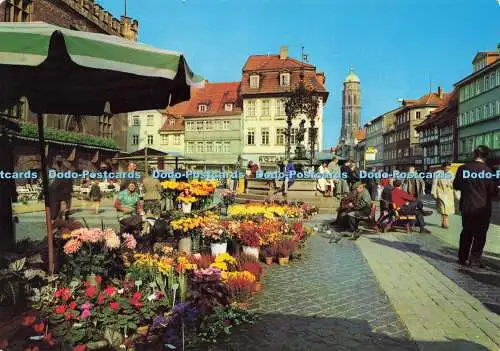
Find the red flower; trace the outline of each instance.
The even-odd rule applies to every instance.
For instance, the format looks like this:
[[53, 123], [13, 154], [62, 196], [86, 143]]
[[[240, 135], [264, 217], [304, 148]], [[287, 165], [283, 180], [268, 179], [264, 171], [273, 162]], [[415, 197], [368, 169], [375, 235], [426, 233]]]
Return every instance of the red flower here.
[[52, 340], [52, 335], [53, 334], [49, 333], [48, 334], [44, 336], [44, 340], [48, 345], [53, 346], [55, 345], [55, 343], [53, 339]]
[[110, 286], [105, 289], [104, 288], [104, 292], [106, 295], [111, 297], [112, 296], [116, 293], [116, 288], [112, 286]]
[[75, 346], [73, 349], [73, 351], [86, 351], [87, 349], [86, 345], [84, 344], [80, 344], [82, 345]]
[[112, 309], [114, 311], [118, 312], [120, 308], [120, 304], [117, 302], [111, 302], [109, 305], [110, 309]]
[[30, 316], [32, 315], [24, 317], [22, 324], [24, 326], [30, 326], [34, 324], [36, 320], [36, 316]]
[[141, 294], [140, 292], [136, 292], [133, 296], [132, 299], [135, 300], [139, 300], [141, 298]]
[[76, 301], [74, 301], [69, 304], [69, 309], [74, 310], [76, 309], [77, 305]]
[[86, 289], [86, 293], [87, 297], [92, 298], [95, 296], [96, 292], [96, 287], [92, 286], [90, 286]]
[[94, 279], [97, 284], [100, 285], [102, 282], [102, 277], [98, 275], [97, 274]]
[[57, 298], [61, 298], [65, 301], [69, 300], [70, 299], [72, 295], [71, 291], [67, 288], [61, 288], [63, 289], [58, 289], [54, 294], [55, 297]]
[[56, 306], [55, 311], [56, 314], [64, 314], [66, 310], [66, 306], [64, 305], [58, 305], [60, 306]]
[[98, 299], [98, 304], [103, 304], [105, 298], [103, 294], [99, 294]]
[[34, 324], [33, 327], [34, 331], [38, 333], [40, 333], [44, 332], [45, 328], [45, 326], [44, 322], [42, 322], [38, 324]]
[[67, 320], [67, 321], [72, 319], [72, 314], [70, 312], [66, 312], [68, 313], [65, 313], [65, 320]]
[[130, 304], [136, 308], [136, 309], [140, 309], [143, 305], [143, 303], [138, 301], [139, 300], [133, 299], [131, 299], [130, 302]]

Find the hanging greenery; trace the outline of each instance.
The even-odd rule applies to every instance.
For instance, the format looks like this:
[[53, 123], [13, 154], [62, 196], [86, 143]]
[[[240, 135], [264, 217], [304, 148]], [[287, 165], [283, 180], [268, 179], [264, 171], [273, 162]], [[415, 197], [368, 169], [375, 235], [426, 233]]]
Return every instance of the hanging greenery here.
[[[47, 141], [59, 141], [71, 143], [82, 144], [92, 146], [114, 149], [116, 149], [116, 141], [113, 139], [94, 136], [88, 135], [83, 135], [78, 133], [49, 128], [44, 128], [44, 135]], [[38, 138], [38, 132], [37, 125], [29, 123], [22, 123], [20, 126], [20, 135], [26, 137], [34, 138]]]

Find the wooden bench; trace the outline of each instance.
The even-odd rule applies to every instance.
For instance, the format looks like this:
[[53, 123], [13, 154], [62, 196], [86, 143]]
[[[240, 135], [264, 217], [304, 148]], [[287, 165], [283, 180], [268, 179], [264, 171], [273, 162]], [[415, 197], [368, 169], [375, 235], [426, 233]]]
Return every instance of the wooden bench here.
[[383, 233], [390, 231], [394, 227], [401, 227], [405, 229], [407, 233], [411, 233], [411, 229], [417, 220], [415, 215], [401, 215], [399, 212], [400, 209], [392, 202], [388, 203], [387, 212], [385, 215], [381, 214], [381, 216], [377, 222], [377, 226], [381, 228]]
[[360, 217], [356, 217], [361, 223], [365, 223], [366, 224], [373, 230], [377, 233], [379, 232], [379, 228], [377, 224], [376, 216], [377, 206], [376, 201], [372, 201], [371, 208], [370, 212], [368, 216]]

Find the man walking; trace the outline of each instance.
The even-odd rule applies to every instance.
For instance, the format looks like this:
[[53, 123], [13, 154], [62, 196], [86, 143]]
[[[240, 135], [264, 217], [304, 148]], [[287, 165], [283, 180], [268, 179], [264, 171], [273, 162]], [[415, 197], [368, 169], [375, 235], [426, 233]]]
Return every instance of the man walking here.
[[474, 161], [466, 164], [458, 168], [453, 184], [454, 189], [461, 191], [460, 204], [460, 209], [462, 217], [462, 231], [460, 237], [460, 241], [458, 257], [458, 262], [461, 266], [467, 264], [482, 268], [481, 257], [486, 241], [486, 237], [492, 212], [492, 199], [498, 192], [498, 182], [491, 178], [484, 177], [478, 178], [479, 174], [491, 174], [492, 170], [485, 164], [489, 154], [489, 147], [482, 145], [476, 148], [474, 152]]
[[425, 184], [424, 180], [420, 177], [416, 171], [414, 166], [410, 166], [408, 172], [407, 178], [403, 181], [403, 186], [408, 194], [412, 195], [415, 199], [419, 198], [421, 195], [425, 195]]

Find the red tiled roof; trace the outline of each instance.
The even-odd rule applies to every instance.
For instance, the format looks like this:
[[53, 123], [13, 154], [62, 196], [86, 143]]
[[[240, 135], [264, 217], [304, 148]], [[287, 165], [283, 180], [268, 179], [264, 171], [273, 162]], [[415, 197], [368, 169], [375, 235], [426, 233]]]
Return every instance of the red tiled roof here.
[[193, 88], [191, 88], [191, 95], [190, 100], [179, 103], [173, 106], [169, 106], [161, 112], [165, 115], [169, 115], [177, 117], [182, 116], [186, 113], [189, 107], [190, 101], [194, 99], [199, 89]]
[[[204, 87], [198, 90], [195, 97], [190, 100], [189, 105], [183, 117], [225, 116], [230, 115], [236, 115], [241, 113], [242, 109], [239, 97], [240, 82], [225, 82], [221, 83], [206, 83]], [[199, 112], [199, 105], [206, 104], [207, 106], [207, 112]], [[225, 111], [225, 104], [229, 103], [233, 104], [232, 111]]]
[[354, 132], [354, 138], [358, 140], [358, 141], [362, 140], [366, 138], [366, 129], [364, 128]]
[[[184, 120], [183, 116], [178, 116], [168, 115], [168, 114], [164, 117], [166, 117], [165, 121], [163, 125], [160, 130], [160, 132], [182, 131], [184, 130]], [[174, 121], [173, 125], [169, 122]]]
[[[242, 79], [241, 90], [241, 95], [258, 94], [262, 94], [285, 93], [294, 90], [298, 85], [300, 81], [300, 74], [303, 67], [304, 74], [304, 80], [308, 88], [324, 94], [324, 98], [326, 102], [328, 94], [324, 86], [325, 78], [323, 73], [316, 73], [316, 67], [307, 63], [303, 63], [293, 58], [280, 59], [280, 55], [251, 55], [248, 59], [244, 66]], [[284, 87], [280, 86], [280, 73], [287, 72], [291, 74], [289, 87]], [[250, 88], [250, 76], [253, 72], [260, 75], [258, 88]]]
[[446, 94], [437, 108], [433, 110], [429, 116], [421, 123], [416, 127], [417, 131], [426, 129], [433, 126], [440, 120], [447, 116], [447, 115], [452, 109], [456, 107], [457, 101], [457, 90], [455, 89], [452, 93]]

